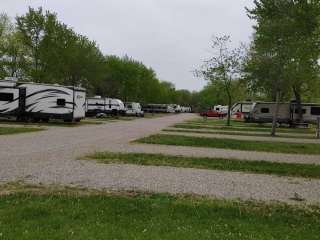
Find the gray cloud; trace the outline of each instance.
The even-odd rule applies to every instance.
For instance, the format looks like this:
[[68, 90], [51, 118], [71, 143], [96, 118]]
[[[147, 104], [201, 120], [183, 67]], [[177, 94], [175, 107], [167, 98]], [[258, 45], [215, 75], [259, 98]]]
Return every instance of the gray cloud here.
[[76, 31], [87, 36], [98, 43], [101, 49], [105, 54], [128, 55], [155, 69], [160, 79], [173, 82], [178, 89], [199, 90], [206, 84], [204, 80], [198, 79], [193, 76], [192, 71], [200, 66], [203, 59], [207, 58], [211, 36], [226, 34], [231, 35], [235, 45], [242, 41], [247, 42], [252, 33], [252, 23], [246, 15], [245, 6], [252, 6], [253, 0], [92, 0], [88, 1], [70, 0], [1, 0], [1, 11], [8, 13], [12, 17], [23, 14], [27, 11], [28, 6], [36, 7], [42, 6], [46, 9], [57, 13], [60, 20], [66, 23]]

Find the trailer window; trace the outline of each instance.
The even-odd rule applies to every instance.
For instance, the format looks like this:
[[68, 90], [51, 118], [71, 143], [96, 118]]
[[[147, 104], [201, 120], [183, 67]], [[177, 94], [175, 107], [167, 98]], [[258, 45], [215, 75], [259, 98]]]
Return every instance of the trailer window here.
[[57, 99], [57, 105], [60, 106], [65, 106], [66, 104], [66, 100], [64, 99]]
[[0, 93], [0, 101], [5, 101], [9, 102], [14, 100], [14, 96], [13, 93]]
[[320, 115], [320, 107], [311, 107], [311, 115]]
[[269, 113], [269, 111], [270, 113], [269, 108], [261, 108], [261, 113]]

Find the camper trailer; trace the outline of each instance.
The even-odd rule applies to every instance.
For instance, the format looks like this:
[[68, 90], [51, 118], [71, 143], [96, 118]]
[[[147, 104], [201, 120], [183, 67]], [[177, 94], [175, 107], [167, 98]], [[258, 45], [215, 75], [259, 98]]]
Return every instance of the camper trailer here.
[[146, 104], [145, 106], [144, 104], [142, 108], [144, 112], [155, 113], [175, 113], [175, 109], [171, 106], [173, 105], [165, 104]]
[[[276, 102], [258, 102], [253, 105], [251, 112], [247, 117], [246, 121], [250, 122], [271, 123], [273, 118], [273, 116], [276, 110]], [[298, 121], [298, 116], [297, 104], [294, 102], [279, 103], [278, 112], [277, 122], [281, 124], [283, 123], [288, 124], [294, 124]], [[302, 105], [303, 122], [308, 123], [316, 123], [318, 118], [320, 117], [320, 104], [304, 103]]]
[[243, 102], [238, 102], [234, 104], [231, 108], [231, 115], [236, 118], [247, 118], [252, 109], [252, 107], [254, 103], [252, 102], [245, 101]]
[[103, 98], [100, 96], [94, 96], [96, 97], [87, 98], [86, 101], [86, 116], [96, 116], [101, 114], [124, 115], [125, 113], [125, 108], [124, 104], [121, 100], [117, 99], [107, 98]]
[[21, 82], [10, 80], [0, 80], [0, 116], [5, 117], [14, 117], [18, 120], [49, 121], [49, 119], [62, 119], [66, 121], [79, 121], [85, 117], [85, 104], [86, 90], [82, 88], [70, 86], [66, 86], [46, 84]]
[[144, 110], [143, 112], [140, 104], [141, 103], [133, 102], [126, 102], [125, 105], [126, 111], [126, 115], [130, 115], [143, 117], [144, 115]]

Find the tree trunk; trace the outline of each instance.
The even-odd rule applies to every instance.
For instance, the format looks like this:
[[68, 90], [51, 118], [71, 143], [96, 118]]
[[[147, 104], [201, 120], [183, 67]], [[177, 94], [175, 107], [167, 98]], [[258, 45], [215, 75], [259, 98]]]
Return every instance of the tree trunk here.
[[276, 96], [276, 105], [275, 110], [273, 114], [272, 128], [271, 135], [272, 136], [276, 136], [277, 121], [278, 119], [279, 103], [280, 95], [279, 91], [277, 91]]
[[231, 124], [231, 109], [232, 99], [231, 95], [229, 91], [227, 91], [228, 99], [228, 105], [227, 120], [227, 126], [230, 126]]
[[[299, 90], [296, 89], [298, 88], [293, 87], [293, 91], [295, 96], [296, 104], [298, 116], [298, 123], [302, 123], [303, 121], [303, 115], [302, 106], [301, 95]], [[293, 117], [295, 113], [296, 112], [293, 112]]]

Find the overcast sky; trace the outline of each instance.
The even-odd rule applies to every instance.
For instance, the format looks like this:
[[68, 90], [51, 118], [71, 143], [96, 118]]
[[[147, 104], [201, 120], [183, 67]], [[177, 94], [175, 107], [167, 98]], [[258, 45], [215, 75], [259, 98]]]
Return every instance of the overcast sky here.
[[245, 6], [252, 7], [253, 0], [90, 0], [86, 1], [74, 0], [0, 0], [0, 11], [5, 12], [12, 17], [23, 14], [27, 11], [28, 6], [36, 7], [41, 6], [45, 9], [56, 12], [59, 19], [77, 32], [87, 36], [92, 40], [96, 41], [104, 54], [115, 54], [121, 56], [126, 54], [154, 69], [161, 80], [173, 82], [178, 89], [200, 90], [206, 83], [205, 81], [194, 77], [192, 71], [200, 66], [202, 61], [208, 57], [209, 52], [210, 40], [213, 35], [221, 35], [226, 34], [231, 36], [235, 46], [241, 42], [248, 42], [252, 32], [252, 23], [246, 15]]

